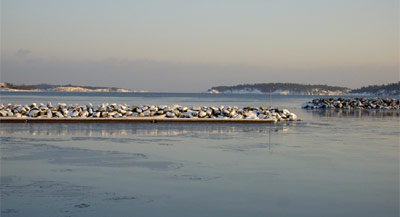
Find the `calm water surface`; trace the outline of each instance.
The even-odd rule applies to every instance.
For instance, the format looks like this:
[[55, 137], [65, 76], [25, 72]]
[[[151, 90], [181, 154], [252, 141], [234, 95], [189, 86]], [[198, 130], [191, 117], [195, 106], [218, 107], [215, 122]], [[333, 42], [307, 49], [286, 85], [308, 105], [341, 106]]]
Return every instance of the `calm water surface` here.
[[[400, 123], [399, 112], [376, 111], [326, 112], [317, 112], [302, 110], [299, 105], [314, 97], [273, 96], [272, 105], [281, 108], [287, 108], [298, 115], [303, 121], [294, 123], [260, 124], [1, 124], [0, 130], [1, 144], [1, 216], [232, 216], [372, 216], [399, 216], [399, 153]], [[25, 93], [1, 93], [1, 103], [64, 102], [75, 104], [112, 102], [134, 104], [229, 105], [269, 105], [269, 97], [261, 95], [160, 94], [129, 94]]]

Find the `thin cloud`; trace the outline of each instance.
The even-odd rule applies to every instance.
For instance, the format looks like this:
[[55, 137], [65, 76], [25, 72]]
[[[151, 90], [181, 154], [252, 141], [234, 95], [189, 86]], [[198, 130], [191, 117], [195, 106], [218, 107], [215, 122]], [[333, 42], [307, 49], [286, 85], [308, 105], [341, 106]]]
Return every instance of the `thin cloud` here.
[[20, 49], [16, 51], [15, 55], [18, 57], [25, 57], [29, 56], [32, 52], [31, 50], [25, 49]]

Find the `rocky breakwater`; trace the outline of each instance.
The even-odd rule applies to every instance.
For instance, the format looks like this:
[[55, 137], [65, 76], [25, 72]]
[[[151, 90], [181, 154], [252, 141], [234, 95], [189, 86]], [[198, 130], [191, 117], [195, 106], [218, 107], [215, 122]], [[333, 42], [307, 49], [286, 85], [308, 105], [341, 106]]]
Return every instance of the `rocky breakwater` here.
[[371, 98], [373, 99], [365, 98], [343, 98], [325, 98], [315, 99], [302, 105], [302, 108], [309, 109], [391, 109], [400, 110], [400, 103], [399, 99], [379, 98]]
[[54, 105], [50, 103], [45, 104], [41, 103], [39, 104], [34, 103], [27, 105], [0, 104], [0, 117], [31, 118], [147, 118], [184, 118], [215, 119], [241, 119], [256, 120], [287, 121], [293, 121], [298, 120], [297, 116], [286, 109], [281, 110], [279, 109], [263, 107], [251, 107], [249, 106], [240, 108], [236, 106], [197, 106], [189, 107], [177, 105], [168, 106], [166, 105], [139, 105], [115, 104], [108, 104], [94, 105], [90, 104], [82, 105], [68, 105], [65, 103], [59, 103]]

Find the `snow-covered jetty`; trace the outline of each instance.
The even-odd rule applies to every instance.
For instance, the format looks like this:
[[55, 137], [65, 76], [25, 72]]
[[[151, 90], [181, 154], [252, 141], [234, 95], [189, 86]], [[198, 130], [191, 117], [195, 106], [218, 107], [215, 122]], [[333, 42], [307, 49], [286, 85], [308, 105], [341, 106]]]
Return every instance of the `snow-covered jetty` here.
[[0, 104], [0, 121], [6, 122], [7, 119], [11, 122], [18, 122], [17, 119], [38, 120], [67, 120], [68, 123], [72, 119], [77, 121], [88, 120], [104, 120], [104, 122], [115, 122], [119, 120], [139, 121], [143, 120], [155, 122], [168, 122], [167, 120], [172, 120], [170, 122], [178, 122], [181, 120], [201, 122], [201, 121], [216, 122], [226, 122], [231, 120], [235, 122], [257, 121], [262, 122], [294, 121], [298, 120], [297, 116], [286, 109], [281, 110], [274, 108], [244, 106], [246, 107], [228, 106], [195, 106], [189, 107], [177, 105], [167, 106], [169, 105], [144, 105], [110, 104], [92, 105], [91, 103], [84, 105], [68, 105], [65, 103], [58, 103], [54, 105], [50, 102], [46, 104], [41, 103], [39, 104], [33, 103], [29, 105], [7, 104], [8, 105]]
[[391, 109], [400, 110], [400, 103], [399, 99], [381, 98], [371, 98], [373, 99], [365, 98], [344, 98], [341, 97], [337, 98], [323, 98], [315, 99], [302, 105], [302, 108], [309, 109]]

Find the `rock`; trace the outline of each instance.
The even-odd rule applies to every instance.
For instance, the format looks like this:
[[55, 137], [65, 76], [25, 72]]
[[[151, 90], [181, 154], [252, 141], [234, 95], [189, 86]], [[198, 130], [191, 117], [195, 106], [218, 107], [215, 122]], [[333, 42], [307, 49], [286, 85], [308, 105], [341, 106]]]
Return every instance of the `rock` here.
[[176, 104], [172, 106], [171, 108], [172, 110], [176, 110], [181, 106]]
[[219, 108], [217, 107], [212, 106], [209, 108], [213, 110], [213, 112], [218, 111], [219, 111]]
[[245, 115], [246, 119], [259, 119], [256, 112], [250, 111], [248, 112], [246, 112]]
[[239, 114], [235, 117], [233, 118], [238, 119], [243, 119], [244, 118], [243, 115]]
[[0, 117], [6, 117], [7, 116], [7, 112], [3, 110], [1, 110], [0, 113]]
[[290, 113], [287, 109], [283, 109], [282, 112], [284, 115], [288, 115]]
[[213, 109], [213, 115], [218, 116], [222, 113], [221, 112], [219, 109]]
[[45, 116], [47, 112], [46, 110], [39, 110], [39, 115], [41, 116]]
[[272, 116], [276, 116], [275, 117], [279, 122], [281, 118], [281, 115], [278, 113], [274, 113], [276, 114]]
[[292, 121], [296, 121], [297, 120], [297, 116], [295, 114], [291, 113], [289, 115], [289, 120]]
[[183, 112], [182, 115], [184, 118], [193, 118], [193, 116], [191, 112]]
[[180, 117], [181, 116], [181, 112], [180, 114], [179, 110], [178, 111], [177, 109], [172, 111], [175, 115], [176, 117]]
[[128, 108], [127, 105], [120, 105], [119, 108], [119, 110], [124, 110], [125, 112]]
[[163, 110], [159, 110], [155, 113], [158, 115], [161, 115], [167, 113]]
[[24, 115], [30, 110], [24, 107], [21, 108], [23, 109], [19, 112], [23, 115]]
[[164, 113], [163, 115], [155, 116], [155, 118], [160, 119], [162, 119], [166, 117], [166, 115]]
[[197, 117], [201, 118], [205, 118], [207, 115], [207, 113], [203, 111], [200, 111], [199, 116]]
[[201, 111], [201, 107], [197, 106], [193, 107], [190, 109], [193, 111]]
[[74, 112], [75, 111], [71, 109], [69, 110], [68, 110], [67, 114], [64, 116], [71, 117]]
[[37, 117], [39, 114], [39, 110], [31, 110], [28, 115], [30, 117]]
[[167, 112], [166, 115], [166, 117], [171, 118], [172, 118], [176, 117], [175, 113], [171, 112]]
[[230, 115], [230, 111], [228, 109], [224, 109], [223, 108], [222, 113], [224, 116], [229, 116]]
[[23, 109], [23, 107], [21, 106], [17, 107], [14, 107], [14, 111], [12, 112], [17, 113], [21, 113]]
[[181, 106], [177, 109], [181, 112], [187, 112], [188, 111], [188, 107], [185, 107]]
[[205, 111], [207, 116], [210, 117], [212, 116], [213, 112], [211, 109], [208, 109]]
[[56, 117], [60, 118], [64, 118], [64, 116], [61, 112], [57, 112], [56, 115]]
[[104, 111], [103, 112], [102, 111], [100, 116], [103, 117], [108, 117], [108, 112]]
[[116, 115], [117, 114], [119, 113], [115, 111], [110, 112], [108, 113], [108, 117], [112, 117]]
[[102, 112], [107, 112], [108, 110], [108, 108], [104, 106], [102, 106], [98, 108], [99, 109], [95, 111]]
[[154, 106], [150, 106], [149, 110], [150, 108], [150, 111], [158, 111], [158, 108], [157, 107], [153, 105]]
[[169, 106], [165, 105], [160, 105], [158, 108], [158, 110], [163, 110], [167, 108]]

